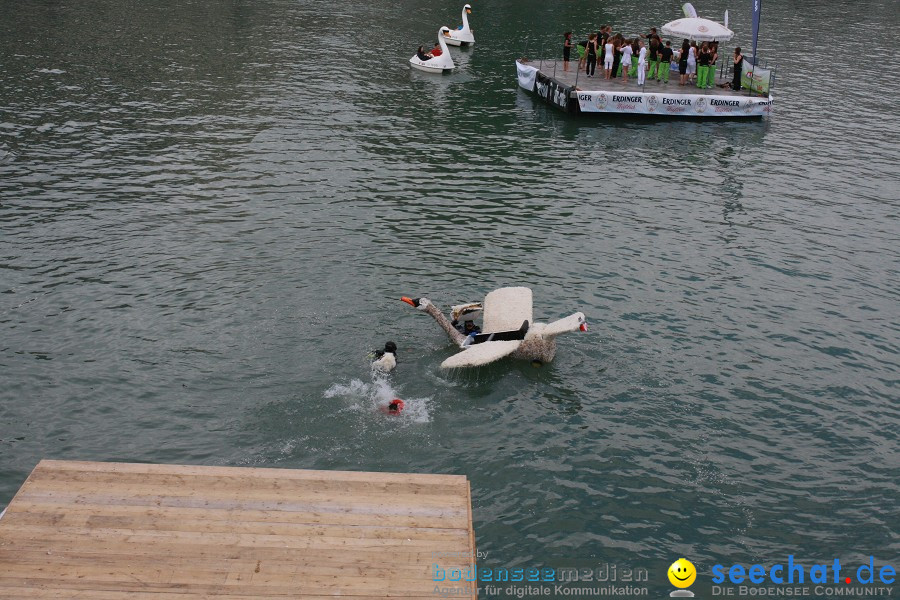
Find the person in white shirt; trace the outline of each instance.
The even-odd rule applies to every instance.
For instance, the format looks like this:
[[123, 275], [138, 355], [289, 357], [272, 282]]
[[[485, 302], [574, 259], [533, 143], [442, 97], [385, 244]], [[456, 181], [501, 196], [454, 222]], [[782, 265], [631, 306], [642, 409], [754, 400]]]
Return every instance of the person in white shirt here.
[[611, 77], [611, 73], [614, 60], [614, 48], [612, 38], [608, 38], [604, 48], [604, 59], [605, 79], [609, 80]]
[[697, 47], [696, 42], [691, 42], [689, 50], [687, 65], [687, 74], [690, 82], [694, 82], [697, 70]]
[[638, 86], [643, 86], [645, 82], [645, 78], [647, 66], [647, 49], [643, 40], [642, 39], [639, 43], [640, 48], [638, 61], [637, 80]]
[[632, 55], [633, 53], [631, 45], [631, 40], [626, 39], [622, 48], [622, 59], [621, 59], [623, 83], [628, 84], [628, 71], [630, 68]]

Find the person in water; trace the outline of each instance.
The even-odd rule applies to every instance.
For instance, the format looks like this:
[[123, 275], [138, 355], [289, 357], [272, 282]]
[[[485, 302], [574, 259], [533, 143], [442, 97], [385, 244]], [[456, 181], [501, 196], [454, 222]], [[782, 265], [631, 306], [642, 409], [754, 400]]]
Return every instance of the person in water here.
[[387, 373], [393, 370], [397, 364], [397, 347], [394, 342], [389, 341], [384, 344], [384, 349], [374, 351], [371, 356], [373, 357], [372, 366], [373, 368]]
[[382, 413], [396, 416], [400, 414], [404, 407], [404, 403], [401, 399], [395, 398], [386, 405], [381, 405], [379, 408]]

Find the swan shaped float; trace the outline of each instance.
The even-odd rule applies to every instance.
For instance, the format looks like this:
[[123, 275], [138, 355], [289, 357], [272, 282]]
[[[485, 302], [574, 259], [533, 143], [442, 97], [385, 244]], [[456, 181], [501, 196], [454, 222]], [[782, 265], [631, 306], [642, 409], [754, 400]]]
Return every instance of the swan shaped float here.
[[430, 73], [439, 73], [450, 72], [455, 66], [449, 52], [445, 41], [450, 33], [450, 29], [445, 26], [438, 31], [438, 40], [442, 53], [441, 55], [427, 60], [421, 60], [417, 54], [408, 59], [411, 67]]
[[447, 43], [454, 46], [465, 46], [474, 45], [475, 42], [474, 35], [469, 25], [467, 15], [471, 13], [471, 7], [469, 4], [465, 4], [462, 11], [462, 24], [461, 28], [451, 31]]
[[453, 342], [463, 350], [442, 362], [441, 368], [453, 368], [479, 366], [493, 362], [507, 356], [544, 363], [553, 361], [556, 350], [556, 337], [562, 333], [587, 330], [585, 316], [580, 311], [551, 323], [534, 323], [532, 312], [532, 289], [525, 287], [508, 287], [495, 290], [486, 295], [483, 304], [483, 333], [466, 336], [459, 331], [429, 299], [402, 297], [402, 301], [432, 316]]

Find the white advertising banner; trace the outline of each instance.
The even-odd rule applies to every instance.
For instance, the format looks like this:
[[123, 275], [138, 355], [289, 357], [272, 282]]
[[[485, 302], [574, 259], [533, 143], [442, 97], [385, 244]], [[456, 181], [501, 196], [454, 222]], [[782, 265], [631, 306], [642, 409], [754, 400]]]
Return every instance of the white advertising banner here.
[[525, 65], [518, 61], [516, 61], [518, 80], [519, 86], [530, 92], [534, 90], [534, 87], [538, 69], [529, 65]]
[[767, 98], [740, 96], [698, 95], [633, 92], [577, 91], [578, 103], [581, 113], [616, 113], [649, 114], [666, 116], [715, 117], [728, 117], [765, 116], [771, 113], [773, 101], [771, 95]]

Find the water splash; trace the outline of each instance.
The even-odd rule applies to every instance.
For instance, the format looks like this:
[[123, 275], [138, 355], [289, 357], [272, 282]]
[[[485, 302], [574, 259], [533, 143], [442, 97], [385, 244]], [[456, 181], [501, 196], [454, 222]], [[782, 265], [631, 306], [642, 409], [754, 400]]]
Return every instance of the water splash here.
[[[425, 423], [431, 420], [429, 406], [431, 401], [431, 397], [415, 398], [406, 398], [400, 392], [400, 387], [394, 387], [389, 377], [382, 373], [373, 370], [371, 383], [357, 379], [353, 379], [346, 384], [336, 383], [330, 386], [322, 395], [327, 399], [343, 399], [348, 403], [343, 410], [358, 412], [398, 421], [402, 423]], [[404, 410], [398, 417], [382, 414], [382, 407], [386, 407], [394, 398], [401, 398], [404, 403]]]

